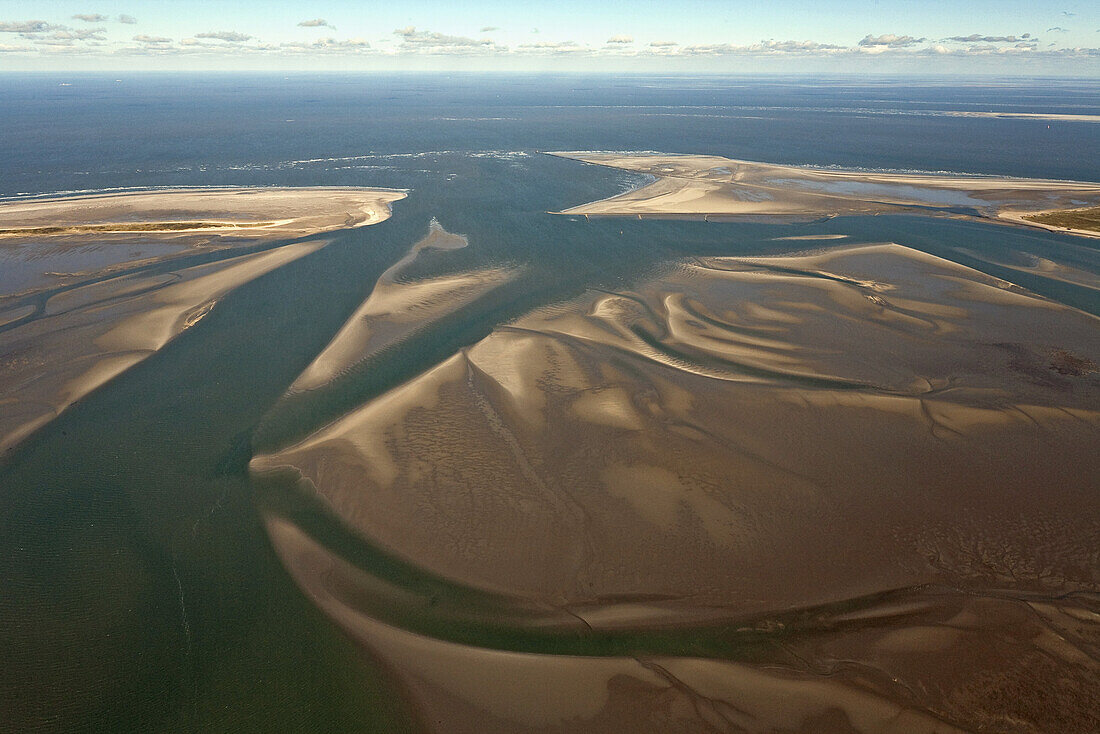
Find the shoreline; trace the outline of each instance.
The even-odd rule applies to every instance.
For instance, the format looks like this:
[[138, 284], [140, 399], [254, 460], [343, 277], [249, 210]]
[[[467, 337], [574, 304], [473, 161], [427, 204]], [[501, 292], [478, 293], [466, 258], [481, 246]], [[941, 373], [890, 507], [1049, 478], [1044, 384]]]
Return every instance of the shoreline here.
[[1023, 217], [1090, 208], [1100, 204], [1100, 183], [1014, 178], [969, 174], [893, 173], [811, 168], [734, 159], [711, 155], [554, 151], [546, 155], [656, 177], [652, 182], [612, 196], [549, 213], [570, 216], [627, 216], [639, 218], [699, 218], [734, 217], [748, 221], [770, 218], [794, 219], [901, 212], [963, 217], [1038, 228], [1079, 236], [1100, 237], [1100, 233], [1037, 222]]

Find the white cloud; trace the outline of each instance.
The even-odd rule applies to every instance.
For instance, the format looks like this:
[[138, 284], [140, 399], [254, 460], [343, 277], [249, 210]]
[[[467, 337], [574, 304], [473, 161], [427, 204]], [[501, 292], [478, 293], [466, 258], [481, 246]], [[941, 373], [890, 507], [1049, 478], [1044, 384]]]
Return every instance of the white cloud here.
[[632, 44], [634, 41], [634, 37], [627, 35], [616, 35], [609, 38], [606, 43], [609, 44]]
[[657, 48], [668, 48], [675, 47], [679, 45], [676, 41], [654, 41], [649, 44], [650, 47]]
[[281, 49], [292, 53], [315, 52], [340, 53], [360, 53], [370, 51], [371, 45], [366, 39], [358, 38], [339, 40], [331, 37], [327, 37], [310, 42], [296, 42], [284, 43], [277, 46], [261, 46], [261, 50], [270, 50]]
[[0, 32], [20, 33], [24, 34], [31, 33], [40, 33], [58, 29], [63, 29], [63, 26], [53, 25], [41, 20], [31, 20], [27, 21], [0, 21]]
[[300, 21], [297, 25], [301, 27], [314, 28], [321, 27], [334, 28], [327, 20], [320, 18]]
[[159, 36], [154, 36], [143, 34], [133, 36], [132, 40], [139, 43], [153, 45], [164, 45], [172, 42], [171, 38]]
[[782, 41], [768, 40], [754, 44], [741, 46], [729, 44], [695, 45], [683, 47], [682, 54], [698, 56], [718, 56], [735, 55], [758, 56], [770, 56], [794, 54], [799, 55], [809, 55], [814, 54], [829, 55], [837, 53], [854, 51], [849, 47], [821, 43], [813, 41]]
[[194, 38], [205, 39], [210, 39], [223, 41], [227, 43], [242, 43], [251, 39], [251, 35], [241, 33], [232, 31], [218, 31], [214, 32], [197, 33]]
[[126, 14], [122, 14], [118, 16], [118, 22], [124, 24], [136, 24], [138, 20], [134, 17]]
[[548, 55], [569, 54], [573, 54], [589, 50], [573, 41], [566, 41], [558, 42], [545, 41], [523, 44], [517, 48], [517, 52], [523, 54], [544, 54]]
[[72, 16], [73, 19], [91, 23], [101, 23], [108, 20], [108, 16], [100, 14], [76, 14]]
[[990, 43], [1014, 43], [1031, 38], [1031, 33], [1026, 33], [1019, 37], [1015, 36], [984, 36], [977, 34], [972, 34], [968, 36], [953, 36], [942, 40], [949, 41], [975, 43], [979, 42]]
[[905, 48], [916, 45], [925, 41], [925, 38], [916, 38], [908, 35], [900, 36], [893, 34], [885, 34], [878, 36], [873, 36], [869, 34], [858, 42], [859, 47], [870, 47]]
[[83, 41], [88, 40], [106, 40], [104, 36], [105, 28], [96, 28], [94, 29], [67, 29], [54, 31], [49, 38], [61, 40], [79, 40]]
[[492, 32], [500, 30], [500, 28], [496, 26], [483, 26], [479, 32], [484, 33]]
[[413, 25], [393, 31], [401, 39], [399, 50], [403, 52], [412, 52], [428, 54], [455, 54], [484, 53], [503, 49], [489, 39], [476, 39], [427, 31], [417, 31]]

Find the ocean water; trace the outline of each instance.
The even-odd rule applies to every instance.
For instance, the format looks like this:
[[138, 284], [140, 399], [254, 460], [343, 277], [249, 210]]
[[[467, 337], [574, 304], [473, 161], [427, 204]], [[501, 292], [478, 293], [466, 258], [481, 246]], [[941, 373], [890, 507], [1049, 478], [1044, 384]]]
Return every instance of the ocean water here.
[[[1100, 115], [1100, 85], [1094, 80], [951, 80], [776, 77], [663, 77], [370, 75], [0, 75], [0, 197], [94, 190], [186, 186], [385, 186], [411, 189], [384, 224], [340, 234], [332, 245], [242, 287], [171, 345], [85, 399], [0, 462], [0, 712], [0, 731], [401, 731], [416, 720], [385, 673], [303, 598], [273, 554], [255, 506], [267, 500], [246, 474], [251, 452], [301, 437], [372, 396], [409, 379], [532, 308], [565, 300], [593, 287], [623, 288], [675, 256], [795, 251], [807, 243], [774, 238], [836, 232], [857, 241], [894, 241], [956, 260], [1096, 314], [1100, 306], [1092, 290], [990, 262], [1029, 255], [1092, 268], [1098, 248], [1089, 241], [1025, 229], [914, 216], [853, 217], [793, 225], [579, 219], [547, 214], [640, 185], [642, 177], [542, 155], [547, 150], [642, 150], [711, 154], [778, 163], [1100, 181], [1100, 123], [984, 116], [1009, 113]], [[525, 277], [413, 338], [320, 403], [277, 406], [284, 391], [367, 295], [377, 278], [426, 232], [432, 218], [471, 242], [451, 260], [455, 268], [503, 264], [526, 265]], [[628, 643], [675, 652], [691, 642], [663, 639]], [[486, 635], [486, 645], [526, 644]]]

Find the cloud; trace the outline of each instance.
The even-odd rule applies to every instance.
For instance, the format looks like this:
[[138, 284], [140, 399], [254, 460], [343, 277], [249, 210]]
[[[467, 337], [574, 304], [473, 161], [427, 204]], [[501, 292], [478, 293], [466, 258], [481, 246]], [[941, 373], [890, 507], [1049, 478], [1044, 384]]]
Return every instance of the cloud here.
[[1064, 33], [1068, 32], [1069, 29], [1057, 26], [1055, 27], [1048, 28], [1046, 32], [1053, 32]]
[[138, 20], [134, 17], [126, 14], [122, 14], [118, 16], [118, 22], [124, 24], [136, 24]]
[[57, 40], [78, 40], [82, 41], [93, 40], [106, 40], [104, 36], [105, 29], [101, 27], [92, 29], [66, 29], [54, 31], [49, 38]]
[[523, 54], [542, 54], [551, 55], [574, 54], [588, 50], [573, 41], [552, 42], [548, 41], [530, 43], [522, 44], [517, 48], [517, 52]]
[[101, 23], [108, 20], [108, 16], [100, 14], [76, 14], [72, 16], [73, 19], [91, 23]]
[[1031, 38], [1031, 34], [1027, 33], [1019, 37], [1015, 36], [984, 36], [977, 34], [972, 34], [968, 36], [955, 36], [944, 39], [946, 41], [964, 42], [973, 43], [981, 42], [986, 43], [1014, 43]]
[[139, 43], [150, 45], [161, 45], [171, 43], [172, 39], [167, 37], [146, 35], [144, 34], [133, 36], [132, 40]]
[[32, 33], [41, 33], [53, 30], [62, 29], [64, 26], [56, 26], [40, 20], [31, 20], [27, 21], [0, 21], [0, 32], [21, 33], [25, 34]]
[[477, 40], [469, 37], [448, 35], [436, 32], [422, 31], [417, 31], [414, 26], [408, 26], [404, 28], [394, 30], [394, 34], [401, 38], [400, 50], [406, 52], [413, 52], [429, 54], [464, 53], [475, 53], [495, 50], [498, 48], [492, 40], [488, 39]]
[[195, 38], [204, 39], [211, 39], [223, 41], [227, 43], [241, 43], [250, 40], [252, 36], [238, 32], [228, 31], [218, 31], [216, 32], [207, 32], [195, 34]]
[[609, 38], [606, 43], [611, 44], [632, 44], [634, 41], [634, 37], [627, 35], [616, 35]]
[[320, 18], [300, 21], [297, 25], [301, 27], [314, 28], [320, 27], [335, 28], [327, 20]]
[[667, 48], [674, 47], [680, 45], [674, 41], [654, 41], [649, 44], [650, 47], [657, 48]]
[[278, 49], [293, 53], [312, 52], [335, 53], [361, 53], [371, 50], [371, 45], [367, 40], [359, 38], [340, 40], [329, 37], [309, 42], [295, 42], [283, 43], [276, 47], [263, 46], [261, 50], [271, 50]]
[[752, 56], [803, 55], [829, 55], [854, 51], [849, 47], [821, 43], [813, 41], [782, 41], [768, 40], [753, 44], [740, 46], [728, 44], [700, 45], [685, 46], [681, 51], [684, 55], [703, 56], [730, 56], [735, 55]]
[[492, 32], [500, 30], [500, 28], [496, 26], [483, 26], [479, 32], [484, 33]]
[[859, 47], [870, 47], [905, 48], [910, 47], [925, 41], [925, 38], [915, 38], [908, 35], [900, 36], [893, 34], [886, 34], [878, 36], [873, 36], [869, 34], [858, 42]]

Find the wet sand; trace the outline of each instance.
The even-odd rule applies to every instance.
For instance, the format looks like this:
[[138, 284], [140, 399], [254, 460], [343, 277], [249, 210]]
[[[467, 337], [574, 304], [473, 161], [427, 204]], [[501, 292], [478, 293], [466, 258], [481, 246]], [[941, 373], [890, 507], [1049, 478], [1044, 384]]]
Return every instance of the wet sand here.
[[[263, 244], [344, 227], [372, 224], [388, 218], [390, 204], [405, 195], [395, 190], [317, 189], [272, 189], [178, 190], [0, 202], [0, 226], [10, 234], [0, 241], [0, 248], [15, 248], [32, 266], [44, 256], [52, 268], [76, 258], [75, 251], [90, 247], [117, 248], [93, 269], [65, 274], [42, 272], [29, 290], [0, 296], [0, 451], [8, 451], [77, 400], [139, 362], [200, 321], [230, 290], [325, 246], [326, 240], [297, 241], [248, 254], [233, 255], [232, 247]], [[221, 230], [202, 227], [202, 239], [184, 228], [142, 230], [139, 236], [125, 226], [145, 222], [201, 222], [216, 217], [225, 222], [232, 238], [217, 243], [208, 238]], [[215, 261], [166, 270], [161, 266], [194, 251], [226, 251]], [[149, 256], [149, 249], [168, 241], [175, 246], [156, 256]], [[32, 232], [24, 237], [9, 233], [23, 230]], [[90, 225], [100, 229], [81, 231]]]
[[[658, 217], [692, 216], [740, 219], [766, 217], [792, 221], [840, 215], [905, 212], [986, 218], [1017, 225], [1056, 229], [1029, 219], [1035, 214], [1094, 206], [1100, 203], [1100, 184], [1080, 182], [965, 175], [917, 174], [809, 168], [730, 159], [717, 156], [595, 152], [557, 152], [550, 155], [651, 175], [658, 180], [645, 186], [603, 200], [573, 207], [557, 213], [568, 215]], [[1093, 237], [1100, 235], [1088, 229], [1055, 228], [1064, 232]]]
[[295, 189], [278, 188], [170, 189], [0, 201], [0, 263], [10, 274], [0, 273], [0, 308], [10, 297], [45, 288], [62, 286], [95, 276], [164, 261], [168, 258], [300, 237], [332, 230], [374, 224], [389, 218], [391, 205], [406, 195], [402, 190], [316, 187]]
[[520, 268], [502, 267], [463, 271], [455, 274], [423, 278], [409, 278], [409, 271], [414, 266], [433, 265], [446, 251], [464, 248], [468, 245], [466, 237], [447, 232], [434, 218], [429, 225], [429, 233], [414, 245], [404, 257], [384, 272], [375, 284], [370, 295], [325, 349], [291, 386], [292, 392], [317, 389], [385, 349], [399, 343], [434, 321], [472, 302], [492, 289], [512, 280], [520, 274]]
[[[982, 273], [898, 244], [829, 248], [785, 257], [704, 257], [674, 262], [627, 292], [596, 292], [528, 314], [423, 374], [352, 411], [300, 443], [251, 461], [259, 478], [294, 472], [304, 495], [321, 501], [341, 527], [415, 568], [519, 610], [514, 634], [548, 634], [585, 657], [486, 650], [450, 639], [446, 623], [428, 638], [400, 628], [433, 611], [435, 600], [393, 591], [400, 612], [380, 620], [378, 577], [283, 516], [269, 515], [269, 532], [286, 566], [318, 606], [394, 669], [425, 716], [424, 728], [441, 731], [722, 731], [947, 731], [1013, 727], [1023, 731], [1079, 730], [1096, 717], [1100, 526], [1091, 478], [1100, 475], [1100, 332], [1096, 318]], [[696, 636], [698, 654], [662, 655], [652, 641], [675, 632]], [[641, 631], [649, 635], [615, 655], [600, 642]]]

